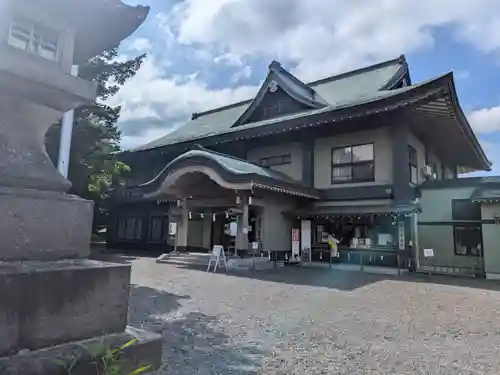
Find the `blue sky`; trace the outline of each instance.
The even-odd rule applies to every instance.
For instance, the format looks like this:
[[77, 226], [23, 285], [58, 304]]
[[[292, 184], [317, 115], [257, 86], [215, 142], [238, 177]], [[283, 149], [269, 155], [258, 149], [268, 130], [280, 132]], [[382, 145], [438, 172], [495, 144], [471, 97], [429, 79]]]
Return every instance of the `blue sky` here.
[[253, 96], [265, 76], [269, 62], [275, 58], [305, 82], [406, 54], [414, 83], [453, 71], [461, 104], [489, 157], [495, 163], [493, 173], [500, 174], [500, 60], [500, 2], [496, 0], [387, 0], [376, 2], [365, 0], [272, 0], [141, 0], [124, 0], [129, 4], [149, 5], [151, 9], [148, 19], [137, 32], [122, 44], [121, 51], [125, 57], [147, 52], [148, 58], [138, 75], [112, 100], [112, 104], [123, 104], [123, 111], [120, 126], [123, 132], [123, 146], [127, 148], [145, 143], [161, 136], [186, 121], [192, 113], [216, 107]]

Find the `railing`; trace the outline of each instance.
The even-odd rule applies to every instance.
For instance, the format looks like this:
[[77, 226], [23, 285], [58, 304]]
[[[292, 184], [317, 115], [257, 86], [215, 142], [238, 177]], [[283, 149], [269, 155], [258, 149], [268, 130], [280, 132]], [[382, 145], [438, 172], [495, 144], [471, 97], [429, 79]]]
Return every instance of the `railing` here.
[[433, 274], [448, 275], [468, 277], [474, 277], [472, 278], [480, 277], [484, 277], [484, 271], [482, 267], [476, 266], [462, 266], [446, 265], [430, 264], [426, 264], [420, 266], [418, 270], [420, 272], [427, 273], [430, 277]]
[[[302, 253], [302, 261], [312, 259], [313, 254], [319, 254], [320, 259], [328, 260], [329, 267], [339, 259], [347, 257], [347, 263], [354, 264], [359, 264], [360, 271], [363, 271], [365, 266], [373, 265], [375, 259], [382, 259], [385, 257], [394, 257], [395, 259], [394, 265], [398, 270], [398, 274], [401, 274], [401, 269], [409, 268], [411, 257], [408, 251], [397, 251], [396, 249], [380, 247], [366, 248], [357, 248], [339, 247], [339, 258], [334, 258], [331, 250], [325, 246], [317, 246], [310, 249], [311, 254], [310, 258], [308, 252]], [[352, 261], [356, 258], [356, 262]]]

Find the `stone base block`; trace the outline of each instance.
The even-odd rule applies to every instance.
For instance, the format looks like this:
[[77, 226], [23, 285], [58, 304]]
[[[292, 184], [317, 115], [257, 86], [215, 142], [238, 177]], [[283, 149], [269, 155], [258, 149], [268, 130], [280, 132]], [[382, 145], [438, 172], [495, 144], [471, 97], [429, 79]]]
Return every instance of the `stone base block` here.
[[[33, 351], [24, 351], [12, 356], [0, 358], [0, 374], [5, 375], [69, 375], [84, 375], [95, 374], [95, 356], [100, 348], [117, 348], [135, 339], [135, 343], [124, 350], [121, 359], [122, 370], [124, 374], [128, 373], [142, 366], [152, 366], [152, 370], [158, 369], [162, 364], [162, 339], [160, 335], [128, 327], [125, 332], [97, 337], [83, 341], [69, 343], [49, 348]], [[70, 373], [65, 367], [71, 367]]]
[[0, 236], [2, 244], [0, 255], [0, 261], [41, 260], [52, 260], [70, 258], [84, 258], [89, 256], [93, 211], [93, 202], [85, 200], [75, 196], [61, 193], [47, 192], [24, 189], [13, 189], [0, 187], [0, 212], [2, 212], [2, 218], [0, 222]]
[[16, 262], [0, 263], [0, 336], [0, 356], [10, 355], [24, 349], [33, 350], [72, 341], [85, 339], [110, 333], [123, 332], [126, 326], [130, 277], [130, 265], [100, 262], [82, 259], [51, 262]]
[[255, 258], [234, 258], [228, 261], [227, 268], [230, 270], [254, 270], [258, 271], [275, 269], [277, 266], [274, 262], [270, 261], [267, 257], [261, 258], [260, 256]]
[[488, 273], [490, 272], [486, 273], [486, 279], [491, 280], [500, 280], [500, 273]]

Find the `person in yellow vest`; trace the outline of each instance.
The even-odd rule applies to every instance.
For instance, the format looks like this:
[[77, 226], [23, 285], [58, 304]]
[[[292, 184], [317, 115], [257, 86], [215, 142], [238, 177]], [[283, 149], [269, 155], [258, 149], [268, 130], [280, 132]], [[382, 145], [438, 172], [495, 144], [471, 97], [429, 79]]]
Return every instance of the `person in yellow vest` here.
[[338, 244], [339, 244], [341, 240], [339, 240], [334, 236], [336, 235], [332, 234], [328, 236], [328, 242], [331, 252], [331, 256], [337, 258], [339, 258]]

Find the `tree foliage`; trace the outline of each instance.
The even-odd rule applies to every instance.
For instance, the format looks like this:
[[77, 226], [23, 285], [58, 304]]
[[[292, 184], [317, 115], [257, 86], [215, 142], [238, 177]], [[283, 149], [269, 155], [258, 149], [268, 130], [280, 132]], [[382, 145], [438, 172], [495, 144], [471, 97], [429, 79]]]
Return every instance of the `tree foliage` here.
[[[146, 55], [141, 55], [133, 59], [125, 61], [117, 61], [118, 53], [116, 48], [104, 52], [92, 59], [86, 64], [79, 66], [79, 77], [99, 83], [97, 100], [89, 105], [83, 106], [75, 110], [74, 122], [68, 179], [72, 182], [71, 193], [78, 195], [86, 199], [94, 200], [96, 208], [95, 227], [101, 226], [105, 217], [105, 208], [104, 201], [113, 182], [119, 180], [123, 173], [129, 170], [128, 166], [118, 159], [117, 154], [120, 150], [121, 133], [117, 126], [121, 110], [120, 106], [111, 107], [104, 102], [117, 93], [122, 85], [135, 75], [140, 68]], [[46, 145], [47, 151], [53, 162], [57, 165], [61, 127], [61, 121], [51, 127], [46, 136]]]

